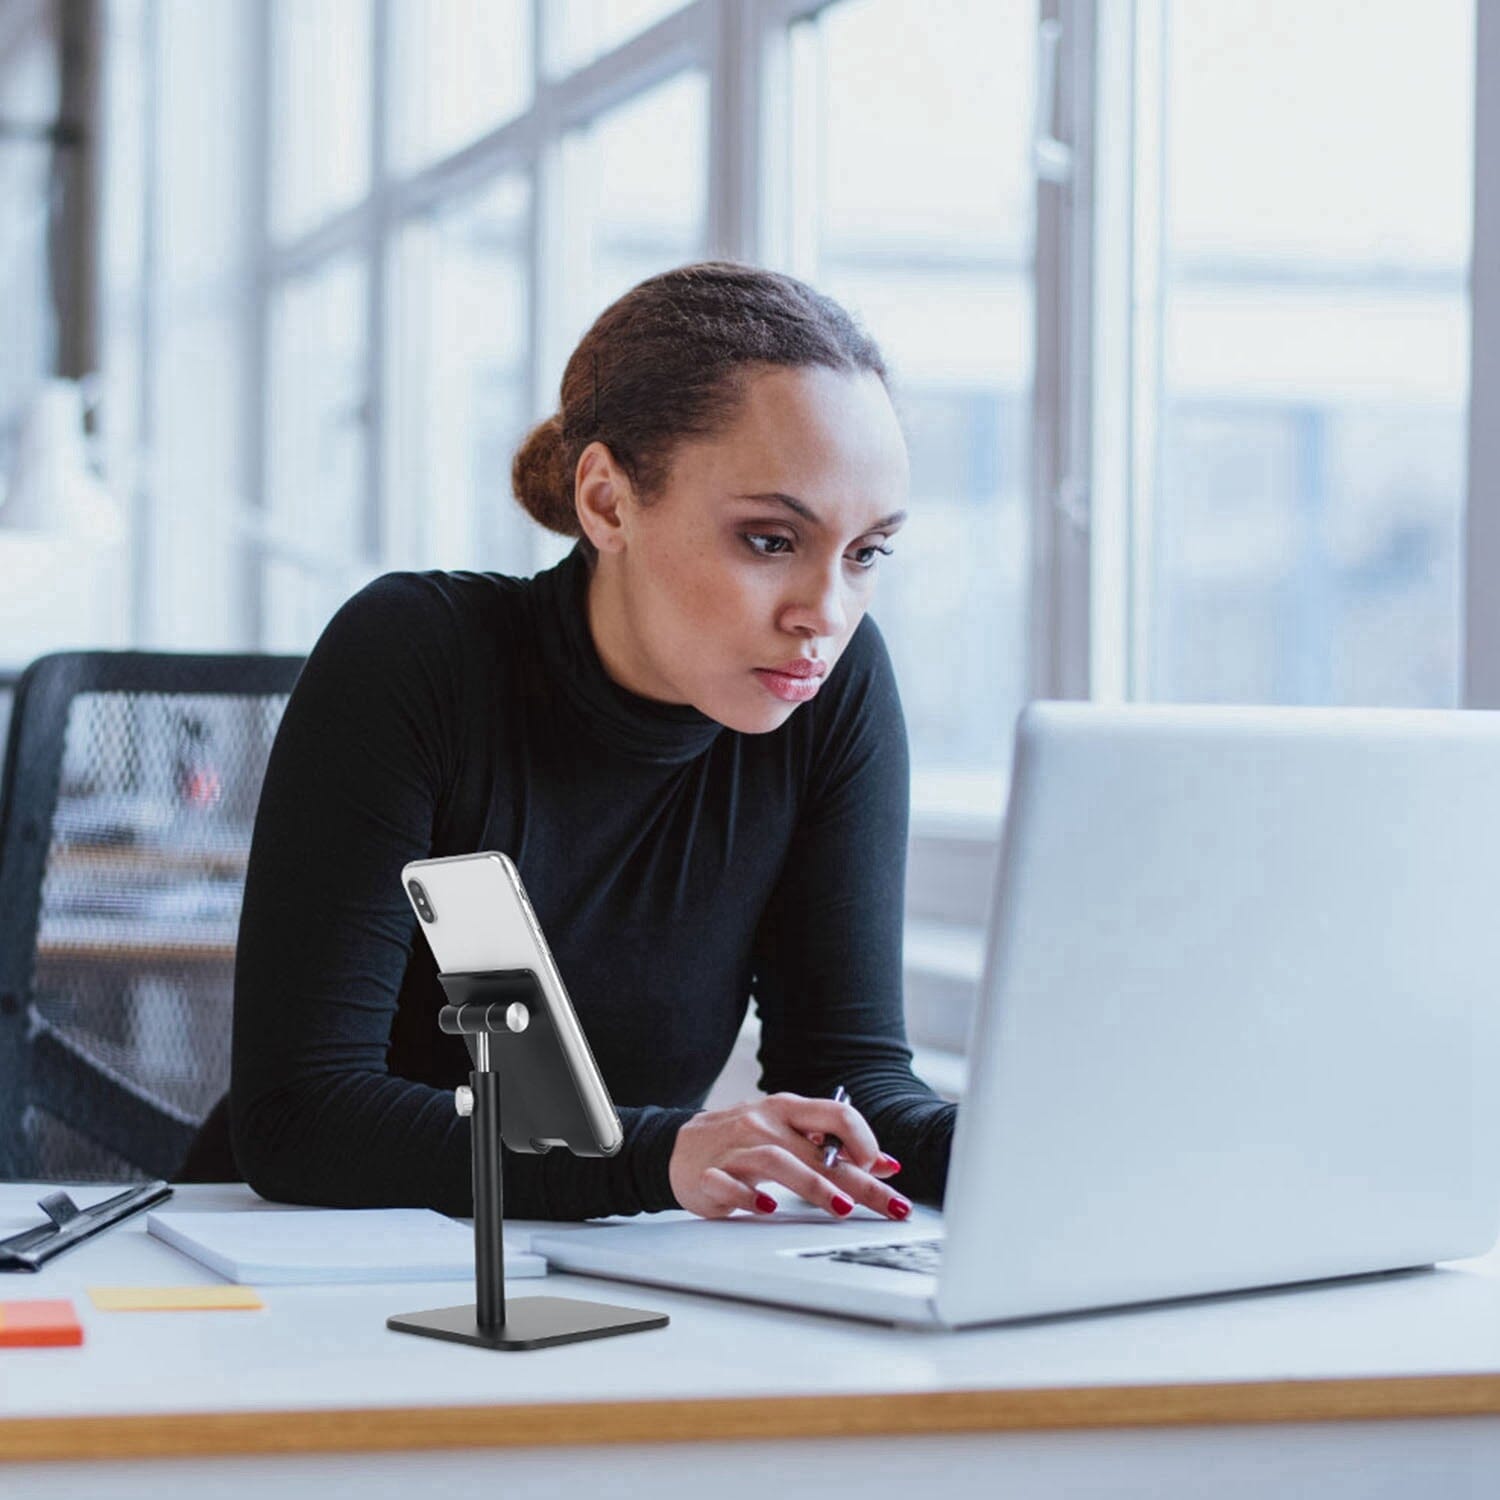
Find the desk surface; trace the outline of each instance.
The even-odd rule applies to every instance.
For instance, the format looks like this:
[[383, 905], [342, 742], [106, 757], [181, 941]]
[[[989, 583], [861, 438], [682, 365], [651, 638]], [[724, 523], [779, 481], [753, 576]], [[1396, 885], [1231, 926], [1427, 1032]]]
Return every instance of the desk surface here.
[[[1500, 1413], [1500, 1254], [1431, 1271], [953, 1333], [915, 1332], [564, 1275], [510, 1285], [514, 1295], [545, 1292], [668, 1311], [667, 1330], [522, 1354], [503, 1354], [401, 1336], [384, 1328], [386, 1315], [472, 1300], [464, 1283], [263, 1289], [264, 1312], [118, 1314], [97, 1311], [86, 1287], [212, 1282], [213, 1274], [146, 1235], [141, 1219], [104, 1235], [32, 1275], [0, 1275], [0, 1299], [72, 1296], [86, 1330], [83, 1348], [0, 1351], [0, 1460], [561, 1444], [1288, 1421]], [[279, 1212], [239, 1187], [183, 1187], [174, 1207]], [[36, 1221], [37, 1186], [0, 1185], [0, 1234]], [[81, 1203], [106, 1193], [77, 1190]]]

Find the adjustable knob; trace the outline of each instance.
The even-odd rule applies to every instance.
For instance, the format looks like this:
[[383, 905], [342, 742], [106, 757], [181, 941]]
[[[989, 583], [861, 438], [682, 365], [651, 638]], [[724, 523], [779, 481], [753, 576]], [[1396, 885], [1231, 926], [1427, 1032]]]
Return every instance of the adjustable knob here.
[[473, 1114], [474, 1100], [472, 1089], [466, 1085], [455, 1088], [455, 1105], [457, 1114], [461, 1117], [469, 1117]]

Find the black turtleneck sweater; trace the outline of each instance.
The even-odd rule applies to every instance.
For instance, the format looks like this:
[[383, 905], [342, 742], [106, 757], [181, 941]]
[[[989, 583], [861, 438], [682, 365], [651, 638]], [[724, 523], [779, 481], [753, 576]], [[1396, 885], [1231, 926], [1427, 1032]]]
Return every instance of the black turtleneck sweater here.
[[909, 767], [902, 712], [882, 636], [866, 617], [816, 697], [771, 734], [740, 735], [687, 706], [662, 705], [625, 691], [603, 671], [586, 620], [587, 561], [580, 549], [530, 580], [464, 572], [385, 575], [339, 610], [313, 650], [287, 707], [268, 765], [251, 853], [238, 943], [230, 1113], [235, 1160], [251, 1184], [269, 1198], [340, 1206], [427, 1205], [455, 1215], [472, 1212], [470, 1121], [456, 1116], [450, 1090], [469, 1075], [465, 1046], [436, 1027], [443, 995], [399, 878], [411, 859], [496, 848], [515, 860], [626, 1131], [616, 1158], [505, 1155], [506, 1212], [515, 1216], [564, 1219], [676, 1207], [667, 1169], [678, 1126], [699, 1107], [727, 1058], [752, 994], [762, 1019], [761, 1087], [825, 1097], [843, 1082], [885, 1149], [904, 1161], [903, 1190], [936, 1201], [945, 1179], [954, 1110], [912, 1075], [902, 1016], [902, 924]]

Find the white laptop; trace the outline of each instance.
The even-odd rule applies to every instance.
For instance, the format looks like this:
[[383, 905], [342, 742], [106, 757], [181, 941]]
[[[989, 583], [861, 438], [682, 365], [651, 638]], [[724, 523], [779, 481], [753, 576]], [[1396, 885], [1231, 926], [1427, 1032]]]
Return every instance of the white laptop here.
[[841, 1222], [819, 1212], [713, 1221], [658, 1215], [537, 1233], [532, 1245], [558, 1268], [912, 1325], [948, 1327], [1417, 1266], [1484, 1253], [1500, 1228], [1500, 713], [1035, 704], [1022, 713], [984, 972], [943, 1215], [920, 1213], [903, 1226], [864, 1213]]

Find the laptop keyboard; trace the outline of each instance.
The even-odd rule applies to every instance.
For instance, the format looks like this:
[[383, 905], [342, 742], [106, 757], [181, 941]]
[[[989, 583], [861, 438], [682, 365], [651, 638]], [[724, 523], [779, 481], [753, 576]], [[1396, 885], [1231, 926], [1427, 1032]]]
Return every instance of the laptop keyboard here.
[[939, 1269], [943, 1240], [931, 1239], [853, 1247], [824, 1251], [805, 1251], [800, 1254], [806, 1258], [825, 1258], [837, 1262], [867, 1265], [931, 1275], [935, 1275]]

